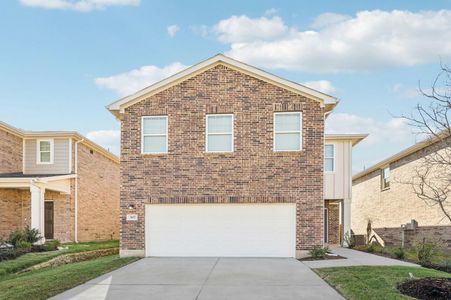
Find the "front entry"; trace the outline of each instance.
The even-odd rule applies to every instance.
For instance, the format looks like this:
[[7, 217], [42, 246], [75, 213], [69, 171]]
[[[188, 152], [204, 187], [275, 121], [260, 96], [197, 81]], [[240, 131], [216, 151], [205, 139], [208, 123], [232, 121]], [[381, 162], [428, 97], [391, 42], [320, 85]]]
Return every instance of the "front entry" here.
[[54, 237], [54, 203], [51, 201], [45, 201], [45, 213], [44, 220], [45, 224], [44, 235], [45, 239], [53, 239]]

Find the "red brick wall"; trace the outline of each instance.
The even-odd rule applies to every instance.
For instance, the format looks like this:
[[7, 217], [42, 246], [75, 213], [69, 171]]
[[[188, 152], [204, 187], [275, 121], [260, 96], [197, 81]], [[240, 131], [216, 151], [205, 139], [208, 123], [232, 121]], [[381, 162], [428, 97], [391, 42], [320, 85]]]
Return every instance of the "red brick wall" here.
[[72, 206], [72, 202], [71, 195], [62, 194], [57, 192], [49, 191], [45, 191], [45, 201], [53, 201], [54, 205], [54, 238], [59, 240], [62, 242], [66, 242], [73, 241], [74, 236], [73, 232], [72, 222], [73, 224]]
[[[220, 65], [213, 68], [127, 108], [122, 121], [121, 194], [121, 246], [123, 250], [144, 249], [144, 203], [242, 203], [297, 202], [297, 250], [323, 244], [323, 158], [324, 112], [319, 103], [265, 82]], [[273, 113], [279, 111], [303, 111], [303, 152], [273, 152]], [[235, 118], [234, 135], [235, 152], [229, 154], [219, 154], [205, 153], [205, 116], [209, 113], [233, 113]], [[141, 155], [141, 117], [147, 115], [169, 115], [169, 153], [164, 155]], [[126, 222], [125, 216], [131, 203], [139, 217], [138, 222]]]
[[27, 207], [29, 207], [29, 203], [30, 196], [29, 191], [24, 190], [12, 189], [0, 189], [0, 238], [7, 238], [11, 232], [17, 229], [22, 228], [29, 224], [30, 220], [30, 216], [26, 214]]
[[120, 169], [119, 164], [94, 151], [91, 152], [89, 148], [80, 143], [78, 146], [78, 241], [119, 239], [119, 210], [120, 180], [119, 182]]
[[22, 172], [22, 155], [23, 145], [22, 138], [19, 137], [1, 129], [0, 130], [0, 173], [7, 173]]
[[325, 206], [328, 210], [328, 244], [332, 245], [336, 245], [340, 244], [340, 227], [339, 212], [340, 208], [339, 203], [338, 201], [332, 201], [326, 200], [325, 202]]

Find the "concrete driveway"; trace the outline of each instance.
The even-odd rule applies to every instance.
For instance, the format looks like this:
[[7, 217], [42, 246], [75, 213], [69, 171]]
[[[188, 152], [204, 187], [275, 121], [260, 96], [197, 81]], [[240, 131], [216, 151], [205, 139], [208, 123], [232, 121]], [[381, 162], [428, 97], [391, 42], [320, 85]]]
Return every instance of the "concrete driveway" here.
[[339, 294], [304, 264], [294, 259], [252, 258], [146, 258], [102, 276], [57, 296], [54, 299], [168, 299], [277, 299], [343, 299]]

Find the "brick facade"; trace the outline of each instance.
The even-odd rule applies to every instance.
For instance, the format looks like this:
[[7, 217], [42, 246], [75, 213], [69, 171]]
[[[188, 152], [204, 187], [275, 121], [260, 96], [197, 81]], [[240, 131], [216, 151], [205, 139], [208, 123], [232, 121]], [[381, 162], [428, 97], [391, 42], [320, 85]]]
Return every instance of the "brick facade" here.
[[[415, 169], [422, 163], [422, 158], [431, 154], [437, 151], [443, 151], [441, 148], [442, 143], [436, 143], [404, 157], [390, 164], [391, 176], [390, 188], [386, 190], [381, 190], [381, 170], [376, 170], [353, 181], [352, 220], [352, 230], [357, 234], [366, 234], [366, 230], [369, 219], [373, 228], [400, 228], [401, 224], [409, 223], [413, 218], [422, 226], [446, 226], [451, 225], [444, 216], [438, 206], [430, 206], [416, 196], [411, 185], [405, 183], [410, 181], [415, 175]], [[449, 140], [451, 143], [451, 136]]]
[[1, 129], [0, 130], [0, 173], [13, 173], [22, 171], [22, 155], [23, 147], [22, 138], [19, 137]]
[[[443, 247], [451, 251], [451, 226], [420, 226], [413, 230], [408, 230], [404, 231], [404, 240], [405, 246], [409, 247], [412, 246], [415, 240], [425, 236], [428, 237], [433, 237], [439, 239], [443, 242]], [[378, 236], [384, 240], [385, 245], [392, 246], [401, 246], [401, 227], [395, 228], [373, 228], [373, 230]]]
[[[297, 234], [296, 249], [300, 250], [323, 244], [323, 166], [324, 110], [319, 103], [221, 65], [219, 65], [126, 108], [122, 119], [121, 154], [121, 250], [144, 250], [144, 206], [148, 203], [265, 203], [288, 202], [297, 204]], [[303, 115], [303, 152], [273, 152], [273, 113], [279, 111], [301, 111]], [[205, 153], [205, 115], [211, 113], [234, 113], [234, 152], [227, 154]], [[148, 115], [168, 115], [169, 141], [168, 154], [158, 155], [141, 155], [141, 117]], [[130, 212], [138, 213], [138, 222], [126, 222], [125, 215]], [[135, 206], [130, 210], [129, 205]]]
[[340, 238], [340, 201], [326, 200], [325, 202], [325, 206], [328, 210], [328, 244], [331, 245], [338, 245], [341, 243]]
[[120, 171], [120, 166], [106, 157], [92, 150], [80, 143], [78, 146], [78, 234], [78, 241], [80, 241], [119, 239], [119, 205], [120, 185], [119, 181]]

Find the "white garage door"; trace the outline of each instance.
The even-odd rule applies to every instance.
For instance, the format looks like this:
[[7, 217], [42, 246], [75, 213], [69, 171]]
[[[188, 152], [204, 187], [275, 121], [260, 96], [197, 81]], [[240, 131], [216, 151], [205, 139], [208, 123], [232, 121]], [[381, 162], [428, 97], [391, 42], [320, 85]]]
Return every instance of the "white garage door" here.
[[247, 257], [295, 257], [295, 239], [296, 217], [295, 204], [186, 204], [176, 205], [146, 205], [146, 256], [202, 256]]

